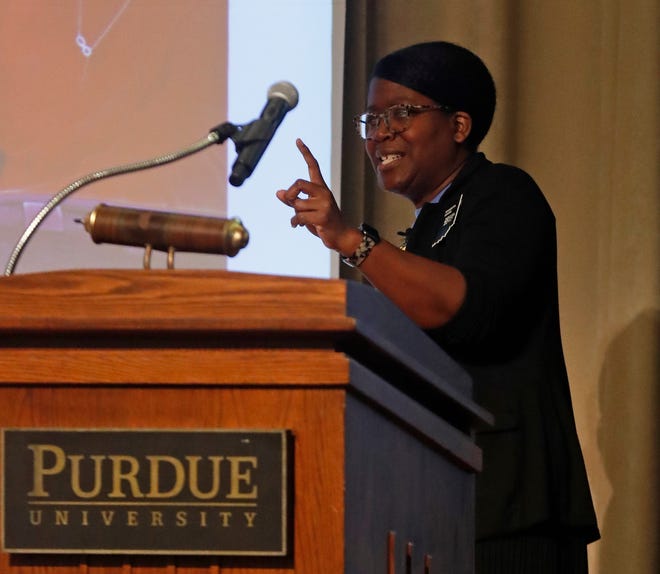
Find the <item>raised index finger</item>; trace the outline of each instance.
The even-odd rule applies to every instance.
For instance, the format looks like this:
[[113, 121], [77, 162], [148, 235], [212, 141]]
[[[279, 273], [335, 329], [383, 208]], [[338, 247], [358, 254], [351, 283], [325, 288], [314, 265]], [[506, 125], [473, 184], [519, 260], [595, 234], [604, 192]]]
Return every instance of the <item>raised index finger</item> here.
[[304, 159], [307, 165], [310, 181], [327, 187], [327, 186], [321, 173], [318, 162], [310, 150], [302, 140], [298, 137], [296, 144]]

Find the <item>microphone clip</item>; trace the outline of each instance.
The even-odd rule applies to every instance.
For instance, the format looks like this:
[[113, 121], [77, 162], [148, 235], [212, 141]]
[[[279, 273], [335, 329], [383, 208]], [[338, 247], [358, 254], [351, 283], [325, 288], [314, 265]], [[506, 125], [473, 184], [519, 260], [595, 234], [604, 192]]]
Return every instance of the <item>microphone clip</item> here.
[[238, 153], [249, 145], [261, 142], [267, 142], [270, 138], [265, 135], [267, 132], [267, 122], [262, 118], [258, 118], [246, 124], [237, 127], [234, 133], [229, 136], [234, 143], [237, 154]]

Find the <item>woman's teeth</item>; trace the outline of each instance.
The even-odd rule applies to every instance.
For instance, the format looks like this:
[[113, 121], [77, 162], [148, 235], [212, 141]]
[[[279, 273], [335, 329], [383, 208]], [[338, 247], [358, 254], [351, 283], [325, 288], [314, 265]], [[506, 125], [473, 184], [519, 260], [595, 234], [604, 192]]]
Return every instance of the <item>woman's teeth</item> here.
[[381, 165], [387, 165], [400, 158], [402, 156], [399, 154], [389, 154], [381, 157]]

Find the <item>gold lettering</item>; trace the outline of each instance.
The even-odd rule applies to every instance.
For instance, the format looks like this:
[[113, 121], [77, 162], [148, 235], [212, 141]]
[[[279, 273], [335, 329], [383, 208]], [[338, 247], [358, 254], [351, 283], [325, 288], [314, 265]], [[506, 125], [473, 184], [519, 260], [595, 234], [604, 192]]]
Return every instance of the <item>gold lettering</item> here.
[[127, 510], [127, 526], [138, 526], [138, 512], [129, 510], [128, 512]]
[[210, 456], [208, 457], [212, 464], [211, 474], [212, 478], [212, 485], [210, 490], [205, 493], [201, 492], [199, 488], [198, 471], [198, 464], [202, 457], [198, 456], [189, 456], [185, 457], [188, 462], [189, 470], [189, 487], [192, 495], [199, 499], [211, 499], [217, 496], [220, 486], [220, 472], [219, 470], [220, 464], [224, 457], [220, 456]]
[[55, 510], [55, 526], [61, 526], [59, 525], [67, 526], [69, 518], [69, 510]]
[[230, 521], [232, 514], [231, 512], [219, 512], [220, 520], [221, 518], [221, 523], [223, 527], [229, 527], [230, 525]]
[[152, 527], [159, 526], [163, 527], [163, 517], [162, 512], [158, 511], [152, 511], [151, 514], [152, 517], [151, 524]]
[[254, 512], [244, 512], [244, 516], [246, 520], [246, 525], [249, 529], [250, 528], [254, 527], [254, 521], [258, 513]]
[[[113, 489], [108, 495], [109, 498], [127, 498], [121, 489], [122, 482], [126, 481], [130, 485], [132, 496], [135, 498], [145, 497], [140, 490], [137, 479], [137, 475], [139, 471], [139, 462], [135, 457], [118, 455], [113, 455], [108, 457], [113, 462], [113, 470], [112, 474], [113, 482]], [[122, 470], [122, 463], [127, 463], [129, 468], [124, 473]]]
[[81, 522], [82, 526], [87, 526], [89, 525], [88, 518], [88, 510], [83, 510], [82, 513], [82, 518]]
[[[33, 453], [33, 488], [28, 494], [28, 496], [50, 497], [49, 493], [44, 489], [44, 477], [58, 474], [64, 470], [65, 466], [65, 455], [63, 449], [55, 445], [41, 444], [28, 445], [28, 447]], [[52, 465], [47, 467], [45, 463], [45, 453], [50, 453], [55, 457]]]
[[257, 457], [227, 457], [231, 465], [230, 476], [230, 491], [227, 496], [228, 499], [256, 499], [258, 490], [257, 486], [253, 486], [251, 490], [247, 491], [242, 491], [241, 486], [244, 485], [247, 487], [251, 486], [252, 478], [251, 470], [257, 468], [258, 462]]
[[111, 511], [103, 510], [101, 514], [103, 521], [106, 526], [110, 526], [113, 522], [115, 511]]
[[102, 487], [102, 479], [101, 470], [102, 462], [106, 457], [102, 455], [93, 455], [89, 457], [94, 463], [93, 478], [94, 476], [94, 485], [91, 491], [84, 491], [80, 485], [80, 462], [84, 457], [81, 455], [71, 455], [67, 457], [71, 464], [71, 487], [74, 494], [80, 498], [86, 499], [93, 498], [99, 495]]
[[205, 511], [200, 511], [200, 526], [202, 527], [206, 527], [207, 525], [207, 512]]
[[[180, 493], [185, 483], [185, 473], [183, 465], [179, 460], [174, 457], [165, 455], [159, 456], [146, 456], [150, 463], [150, 490], [148, 494], [148, 498], [163, 498], [174, 497]], [[173, 467], [175, 474], [175, 479], [174, 484], [170, 490], [165, 492], [160, 491], [160, 463], [168, 463]]]
[[39, 510], [30, 510], [29, 513], [29, 518], [30, 524], [34, 526], [37, 526], [41, 525], [43, 511]]
[[187, 512], [185, 511], [180, 511], [176, 513], [176, 524], [177, 526], [182, 527], [187, 526]]

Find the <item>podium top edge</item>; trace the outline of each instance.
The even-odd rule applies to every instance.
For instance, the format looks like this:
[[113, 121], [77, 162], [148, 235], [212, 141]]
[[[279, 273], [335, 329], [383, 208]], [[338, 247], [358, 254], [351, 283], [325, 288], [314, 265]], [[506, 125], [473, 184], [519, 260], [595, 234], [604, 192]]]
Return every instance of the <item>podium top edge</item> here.
[[252, 338], [262, 344], [264, 340], [280, 334], [308, 344], [312, 342], [335, 348], [368, 364], [381, 358], [397, 363], [422, 380], [432, 389], [467, 409], [476, 420], [487, 420], [489, 416], [470, 400], [472, 383], [467, 373], [388, 299], [371, 287], [353, 281], [269, 275], [218, 270], [74, 270], [15, 275], [0, 278], [0, 337], [15, 339], [17, 335], [36, 336], [45, 339], [63, 334], [85, 336], [89, 333], [112, 335], [119, 332], [174, 334], [184, 340], [194, 339], [193, 333], [235, 336], [242, 334], [244, 343]]
[[309, 329], [318, 318], [319, 329], [327, 329], [329, 325], [339, 323], [342, 331], [346, 326], [346, 288], [343, 280], [263, 275], [225, 271], [169, 270], [75, 270], [16, 275], [0, 278], [0, 332], [10, 330], [14, 332], [62, 328], [68, 331], [116, 330], [160, 330], [164, 329], [214, 331], [252, 329], [281, 329], [284, 324], [293, 329]]

